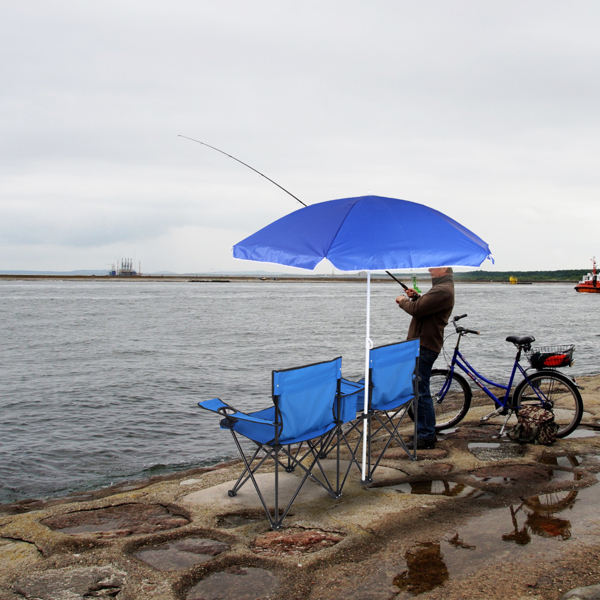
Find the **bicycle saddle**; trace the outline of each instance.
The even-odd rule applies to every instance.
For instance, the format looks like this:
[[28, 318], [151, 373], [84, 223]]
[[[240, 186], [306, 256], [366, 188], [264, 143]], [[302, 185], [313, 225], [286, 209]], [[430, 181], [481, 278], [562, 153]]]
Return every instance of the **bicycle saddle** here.
[[514, 344], [518, 346], [527, 346], [531, 344], [531, 343], [535, 341], [535, 336], [507, 336], [506, 341]]

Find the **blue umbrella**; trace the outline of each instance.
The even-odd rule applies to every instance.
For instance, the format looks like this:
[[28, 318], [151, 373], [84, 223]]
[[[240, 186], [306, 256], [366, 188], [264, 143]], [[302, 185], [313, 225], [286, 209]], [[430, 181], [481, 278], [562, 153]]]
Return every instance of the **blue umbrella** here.
[[[370, 339], [370, 272], [379, 270], [424, 268], [448, 266], [479, 266], [487, 258], [492, 259], [489, 247], [481, 238], [443, 213], [420, 204], [398, 199], [370, 195], [361, 197], [333, 200], [310, 205], [285, 216], [258, 231], [234, 246], [233, 256], [240, 259], [280, 264], [313, 270], [324, 258], [341, 271], [367, 271], [367, 317], [365, 375], [365, 387], [369, 385], [369, 351], [373, 345]], [[366, 444], [363, 444], [363, 481], [366, 473]], [[367, 412], [367, 394], [365, 394], [365, 415]]]

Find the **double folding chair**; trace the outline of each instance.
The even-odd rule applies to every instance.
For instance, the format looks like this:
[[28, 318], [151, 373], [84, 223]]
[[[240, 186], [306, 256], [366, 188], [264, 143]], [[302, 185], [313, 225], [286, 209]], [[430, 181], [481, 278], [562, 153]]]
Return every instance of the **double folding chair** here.
[[[291, 369], [272, 372], [272, 394], [273, 406], [263, 410], [245, 414], [226, 404], [217, 398], [199, 403], [200, 407], [219, 414], [222, 418], [219, 426], [231, 432], [244, 466], [242, 473], [228, 495], [233, 498], [248, 480], [252, 481], [271, 526], [275, 530], [281, 528], [282, 522], [307, 479], [319, 485], [334, 499], [340, 497], [345, 478], [340, 483], [339, 450], [343, 418], [356, 416], [354, 407], [349, 410], [341, 390], [341, 357], [334, 360]], [[274, 514], [272, 515], [257, 482], [256, 473], [269, 459], [274, 461]], [[298, 469], [303, 473], [289, 502], [280, 515], [279, 506], [279, 473], [281, 467], [288, 473]], [[324, 446], [333, 435], [338, 438], [335, 484], [330, 481], [321, 464]], [[252, 441], [257, 446], [249, 459], [243, 451], [238, 434]]]

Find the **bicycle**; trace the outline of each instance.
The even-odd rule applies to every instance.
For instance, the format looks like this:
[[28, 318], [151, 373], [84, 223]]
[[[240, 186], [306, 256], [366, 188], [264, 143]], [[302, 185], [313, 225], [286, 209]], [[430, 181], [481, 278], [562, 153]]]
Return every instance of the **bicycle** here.
[[[472, 382], [494, 402], [496, 409], [479, 420], [483, 423], [496, 416], [507, 416], [498, 435], [502, 435], [510, 417], [526, 405], [538, 405], [553, 411], [559, 428], [556, 437], [563, 438], [573, 432], [580, 423], [583, 413], [583, 401], [577, 385], [571, 378], [556, 370], [557, 367], [571, 365], [574, 346], [533, 349], [531, 345], [536, 339], [532, 336], [510, 336], [505, 339], [517, 347], [517, 351], [509, 380], [506, 385], [494, 382], [477, 372], [465, 358], [459, 348], [462, 338], [470, 334], [479, 335], [480, 332], [459, 326], [456, 322], [468, 316], [464, 314], [451, 319], [458, 337], [448, 369], [433, 369], [430, 386], [436, 417], [436, 430], [440, 431], [455, 426], [465, 417], [471, 406], [473, 392], [465, 377], [457, 371], [457, 367], [469, 377]], [[523, 352], [528, 356], [534, 372], [529, 374], [520, 363]], [[485, 384], [504, 390], [504, 394], [496, 395], [487, 388]], [[517, 373], [524, 377], [511, 392]]]

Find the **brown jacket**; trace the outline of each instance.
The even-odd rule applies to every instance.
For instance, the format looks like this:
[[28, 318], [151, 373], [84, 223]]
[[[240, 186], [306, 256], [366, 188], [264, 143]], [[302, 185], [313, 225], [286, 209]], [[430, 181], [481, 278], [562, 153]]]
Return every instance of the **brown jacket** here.
[[405, 297], [400, 298], [399, 305], [402, 309], [413, 317], [410, 324], [407, 339], [420, 338], [420, 346], [439, 353], [442, 349], [444, 329], [448, 322], [454, 306], [454, 285], [452, 273], [448, 273], [441, 277], [432, 279], [432, 288], [414, 302]]

